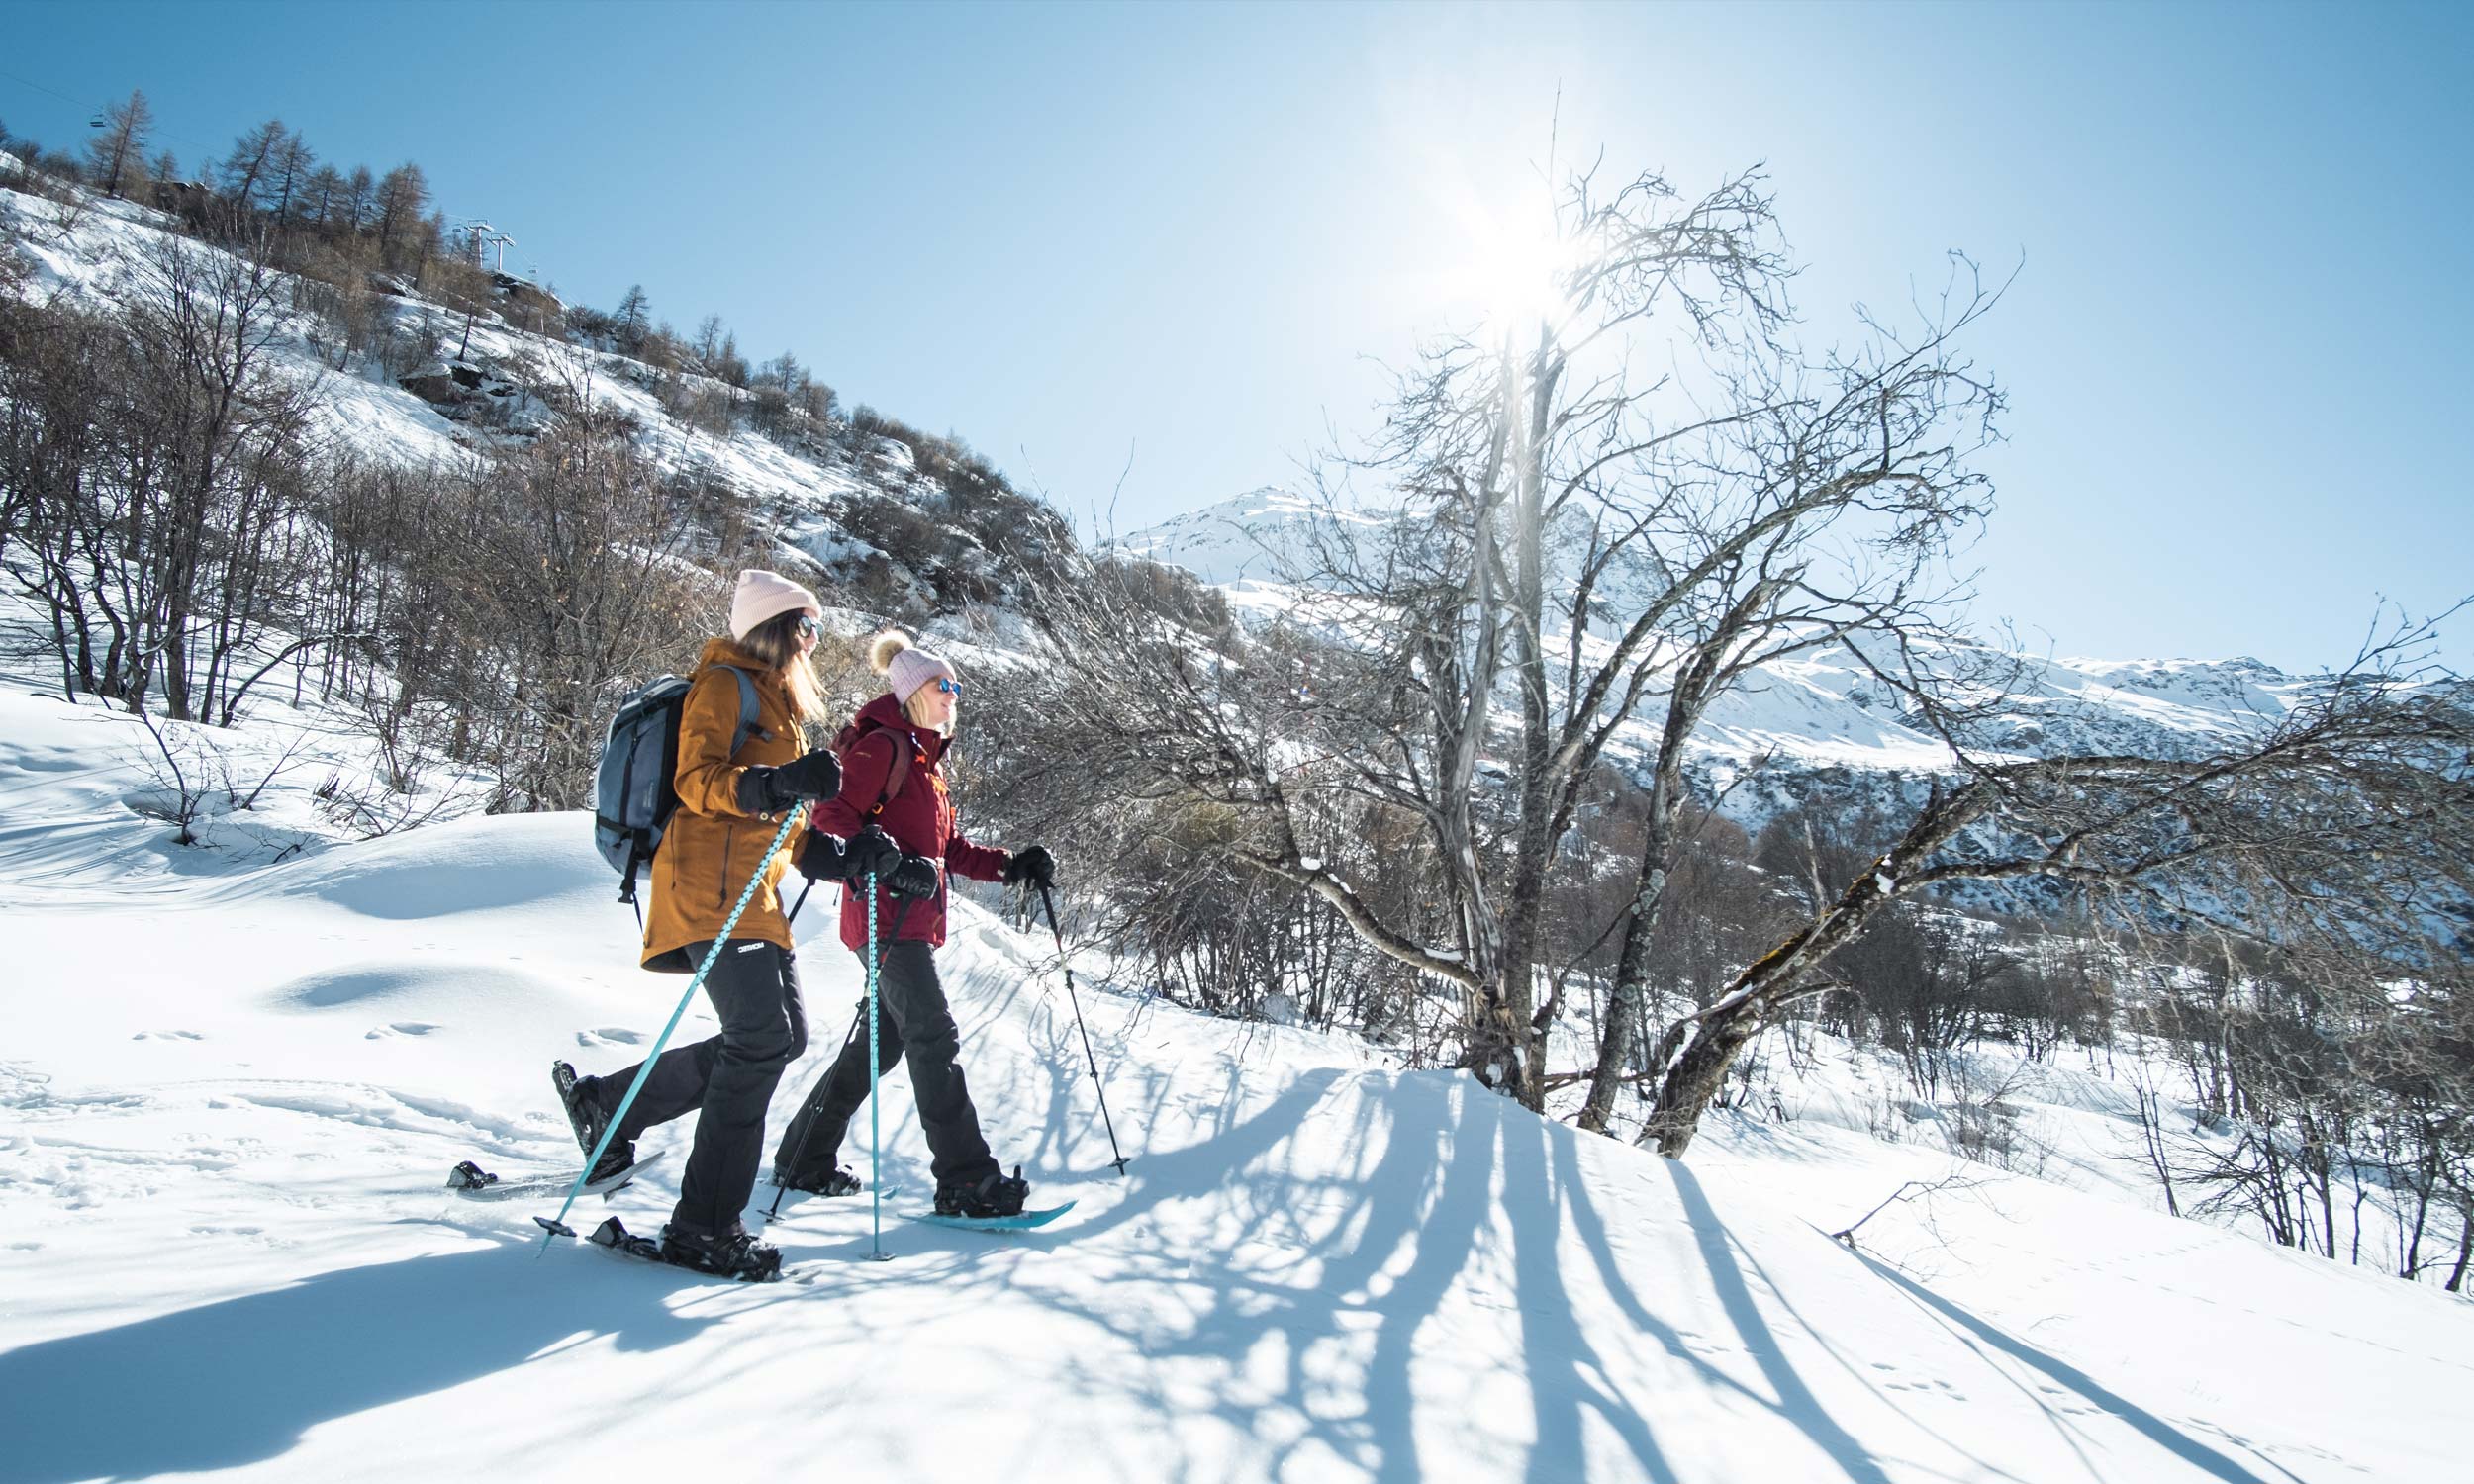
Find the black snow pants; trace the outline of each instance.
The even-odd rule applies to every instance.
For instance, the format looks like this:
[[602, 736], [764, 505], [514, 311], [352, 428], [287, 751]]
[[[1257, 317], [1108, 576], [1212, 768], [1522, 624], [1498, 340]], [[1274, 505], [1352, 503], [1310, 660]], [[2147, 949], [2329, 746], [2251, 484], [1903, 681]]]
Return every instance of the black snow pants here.
[[[958, 1057], [959, 1034], [936, 972], [933, 948], [923, 941], [904, 940], [888, 949], [879, 981], [879, 1074], [906, 1059], [923, 1135], [931, 1151], [933, 1178], [939, 1187], [973, 1184], [1000, 1169], [984, 1137]], [[848, 1124], [868, 1094], [869, 1076], [865, 1023], [855, 1023], [838, 1056], [790, 1123], [776, 1156], [776, 1170], [788, 1183], [813, 1186], [835, 1168]]]
[[[722, 1028], [718, 1034], [695, 1045], [668, 1049], [657, 1058], [642, 1089], [616, 1131], [615, 1140], [632, 1141], [652, 1127], [694, 1111], [700, 1115], [672, 1222], [707, 1234], [725, 1231], [738, 1221], [755, 1185], [770, 1098], [785, 1068], [806, 1050], [807, 1032], [794, 955], [762, 939], [732, 939], [727, 941], [703, 985]], [[590, 1090], [605, 1110], [615, 1107], [639, 1069], [634, 1067], [594, 1080]], [[686, 948], [690, 961], [701, 963], [711, 945], [709, 939]]]

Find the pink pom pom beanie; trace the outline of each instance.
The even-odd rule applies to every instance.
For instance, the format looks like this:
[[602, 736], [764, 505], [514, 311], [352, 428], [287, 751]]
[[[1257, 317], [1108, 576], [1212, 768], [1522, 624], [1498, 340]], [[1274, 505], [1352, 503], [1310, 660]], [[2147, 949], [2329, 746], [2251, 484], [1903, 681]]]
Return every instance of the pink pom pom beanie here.
[[880, 634], [872, 646], [871, 661], [874, 668], [885, 675], [898, 699], [906, 704], [915, 692], [941, 677], [959, 680], [954, 667], [941, 657], [916, 647], [909, 635], [896, 629]]

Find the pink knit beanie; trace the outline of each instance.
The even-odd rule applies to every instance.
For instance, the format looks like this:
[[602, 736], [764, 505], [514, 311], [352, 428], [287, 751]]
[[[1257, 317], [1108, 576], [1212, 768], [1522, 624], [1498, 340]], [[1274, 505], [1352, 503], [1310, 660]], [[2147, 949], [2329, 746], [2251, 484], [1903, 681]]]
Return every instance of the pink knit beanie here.
[[730, 607], [729, 624], [733, 638], [742, 641], [762, 623], [783, 613], [821, 605], [815, 596], [804, 587], [772, 572], [749, 569], [739, 572]]
[[872, 668], [886, 675], [897, 698], [906, 704], [914, 693], [939, 677], [959, 679], [953, 666], [943, 658], [918, 648], [910, 636], [900, 629], [890, 629], [879, 635], [871, 647]]

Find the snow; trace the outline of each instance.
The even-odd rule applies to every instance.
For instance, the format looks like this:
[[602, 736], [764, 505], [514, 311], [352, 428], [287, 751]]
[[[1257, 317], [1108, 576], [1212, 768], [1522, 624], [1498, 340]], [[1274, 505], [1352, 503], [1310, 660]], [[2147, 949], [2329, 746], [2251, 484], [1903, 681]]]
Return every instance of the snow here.
[[[1349, 1038], [1192, 1017], [1084, 971], [1081, 1002], [1129, 1167], [1117, 1179], [1063, 985], [1040, 942], [962, 902], [944, 962], [977, 1100], [1000, 1157], [1024, 1163], [1038, 1204], [1079, 1203], [1043, 1234], [997, 1238], [889, 1219], [875, 1263], [866, 1201], [805, 1201], [767, 1234], [812, 1282], [731, 1287], [561, 1244], [537, 1257], [536, 1201], [469, 1202], [441, 1188], [458, 1159], [516, 1177], [570, 1169], [578, 1157], [542, 1075], [552, 1056], [608, 1072], [642, 1055], [684, 985], [633, 969], [634, 927], [578, 815], [467, 818], [359, 842], [329, 832], [278, 861], [244, 830], [187, 849], [127, 802], [148, 788], [134, 720], [44, 696], [28, 671], [0, 682], [0, 898], [10, 949], [0, 1102], [0, 1479], [675, 1477], [709, 1472], [873, 1478], [1278, 1479], [2431, 1480], [2458, 1470], [2452, 1428], [2474, 1366], [2474, 1314], [2461, 1301], [2047, 1181], [1996, 1174], [1873, 1217], [1854, 1252], [1825, 1237], [1949, 1158], [1815, 1114], [1783, 1125], [1718, 1119], [1685, 1164], [1536, 1118], [1452, 1072], [1403, 1070]], [[838, 1037], [858, 976], [811, 904], [801, 963], [818, 1048], [786, 1077], [775, 1132]], [[926, 1156], [900, 1072], [886, 1089], [888, 1206], [909, 1210], [927, 1190]], [[650, 1136], [675, 1156], [606, 1209], [652, 1231], [675, 1196], [685, 1124]], [[305, 772], [270, 785], [262, 810], [312, 836]], [[246, 754], [282, 744], [273, 736], [196, 729], [196, 746]]]
[[[579, 1162], [543, 1073], [552, 1056], [615, 1071], [646, 1052], [685, 985], [634, 968], [635, 928], [578, 814], [457, 818], [451, 778], [389, 816], [439, 821], [365, 840], [319, 804], [321, 779], [366, 780], [374, 761], [340, 717], [281, 705], [276, 672], [238, 731], [161, 723], [171, 745], [239, 785], [208, 789], [196, 847], [173, 844], [147, 736], [131, 717], [58, 699], [42, 665], [0, 666], [0, 1482], [177, 1475], [400, 1481], [478, 1477], [761, 1476], [1121, 1479], [2430, 1480], [2462, 1474], [2456, 1423], [2474, 1366], [2474, 1311], [2459, 1299], [2158, 1213], [2134, 1164], [2125, 1086], [2093, 1069], [2034, 1067], [2011, 1100], [2051, 1158], [2039, 1178], [1965, 1164], [1961, 1182], [1880, 1212], [1850, 1249], [1827, 1238], [1911, 1181], [1941, 1182], [1955, 1166], [1881, 1057], [1818, 1040], [1810, 1072], [1764, 1083], [1776, 1122], [1718, 1112], [1683, 1164], [1529, 1115], [1453, 1072], [1408, 1069], [1349, 1037], [1189, 1016], [1080, 960], [1081, 1005], [1129, 1166], [1118, 1179], [1070, 1004], [1045, 943], [961, 900], [943, 959], [977, 1100], [1000, 1159], [1023, 1162], [1038, 1204], [1079, 1203], [1044, 1233], [1000, 1239], [888, 1219], [877, 1264], [866, 1201], [804, 1201], [767, 1232], [806, 1282], [735, 1288], [559, 1244], [538, 1256], [537, 1202], [468, 1202], [442, 1187], [459, 1159], [520, 1178]], [[2250, 660], [2111, 662], [2030, 656], [2009, 745], [2187, 749], [2281, 712], [2301, 683]], [[882, 482], [744, 433], [717, 439], [667, 419], [634, 363], [478, 322], [462, 358], [498, 369], [527, 357], [638, 421], [648, 453], [779, 509], [798, 547], [826, 561], [867, 552], [831, 519], [835, 502]], [[1695, 763], [1721, 778], [1767, 753], [1803, 766], [1917, 774], [1943, 765], [1941, 745], [1883, 712], [1858, 657], [1841, 647], [1782, 661], [1711, 711]], [[1248, 623], [1297, 611], [1274, 555], [1306, 550], [1322, 513], [1291, 493], [1266, 489], [1118, 542], [1215, 581]], [[466, 457], [480, 435], [391, 383], [323, 371], [304, 318], [277, 344], [289, 372], [316, 378], [327, 430], [371, 458], [420, 464]], [[37, 295], [106, 296], [110, 262], [155, 232], [151, 213], [103, 202], [66, 227], [52, 204], [0, 191], [28, 237]], [[801, 920], [814, 1051], [785, 1077], [775, 1134], [831, 1052], [861, 984], [820, 900]], [[886, 1089], [888, 1214], [923, 1203], [928, 1163], [902, 1073]], [[649, 1136], [674, 1156], [604, 1209], [652, 1232], [675, 1197], [688, 1123]], [[1006, 648], [952, 641], [971, 665], [1018, 663]], [[885, 440], [864, 461], [901, 475], [910, 451]], [[1568, 1016], [1552, 1066], [1586, 1065]], [[1660, 720], [1646, 713], [1622, 733], [1637, 753]], [[700, 998], [680, 1035], [712, 1032]], [[1603, 654], [1605, 633], [1555, 636]]]
[[[794, 538], [806, 546], [812, 537], [826, 557], [841, 534], [819, 516], [837, 500], [880, 484], [794, 454], [749, 429], [720, 438], [674, 421], [646, 386], [654, 374], [639, 362], [523, 331], [489, 316], [473, 322], [418, 299], [388, 295], [384, 301], [397, 324], [439, 326], [458, 360], [496, 376], [523, 367], [520, 382], [535, 388], [556, 384], [579, 390], [599, 407], [626, 415], [638, 425], [637, 446], [661, 467], [731, 488], [761, 506], [779, 508]], [[283, 315], [269, 363], [296, 381], [316, 383], [312, 412], [320, 434], [377, 464], [416, 467], [467, 460], [488, 435], [460, 426], [369, 365], [349, 374], [330, 369], [316, 320], [304, 311]], [[102, 307], [129, 291], [120, 280], [122, 267], [166, 242], [200, 257], [221, 256], [221, 249], [166, 232], [162, 215], [128, 202], [98, 199], [74, 215], [40, 197], [0, 188], [0, 213], [18, 231], [34, 270], [28, 296]], [[908, 448], [892, 442], [906, 462]]]

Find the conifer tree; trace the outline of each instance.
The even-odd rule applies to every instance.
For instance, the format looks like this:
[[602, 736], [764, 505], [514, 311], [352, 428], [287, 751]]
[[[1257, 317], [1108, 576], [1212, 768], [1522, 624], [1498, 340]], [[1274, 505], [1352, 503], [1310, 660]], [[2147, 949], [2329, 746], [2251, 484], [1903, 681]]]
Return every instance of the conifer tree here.
[[141, 90], [133, 90], [128, 100], [105, 110], [105, 131], [89, 141], [88, 156], [92, 173], [108, 194], [120, 195], [125, 181], [143, 164], [146, 137], [153, 123], [149, 104]]

